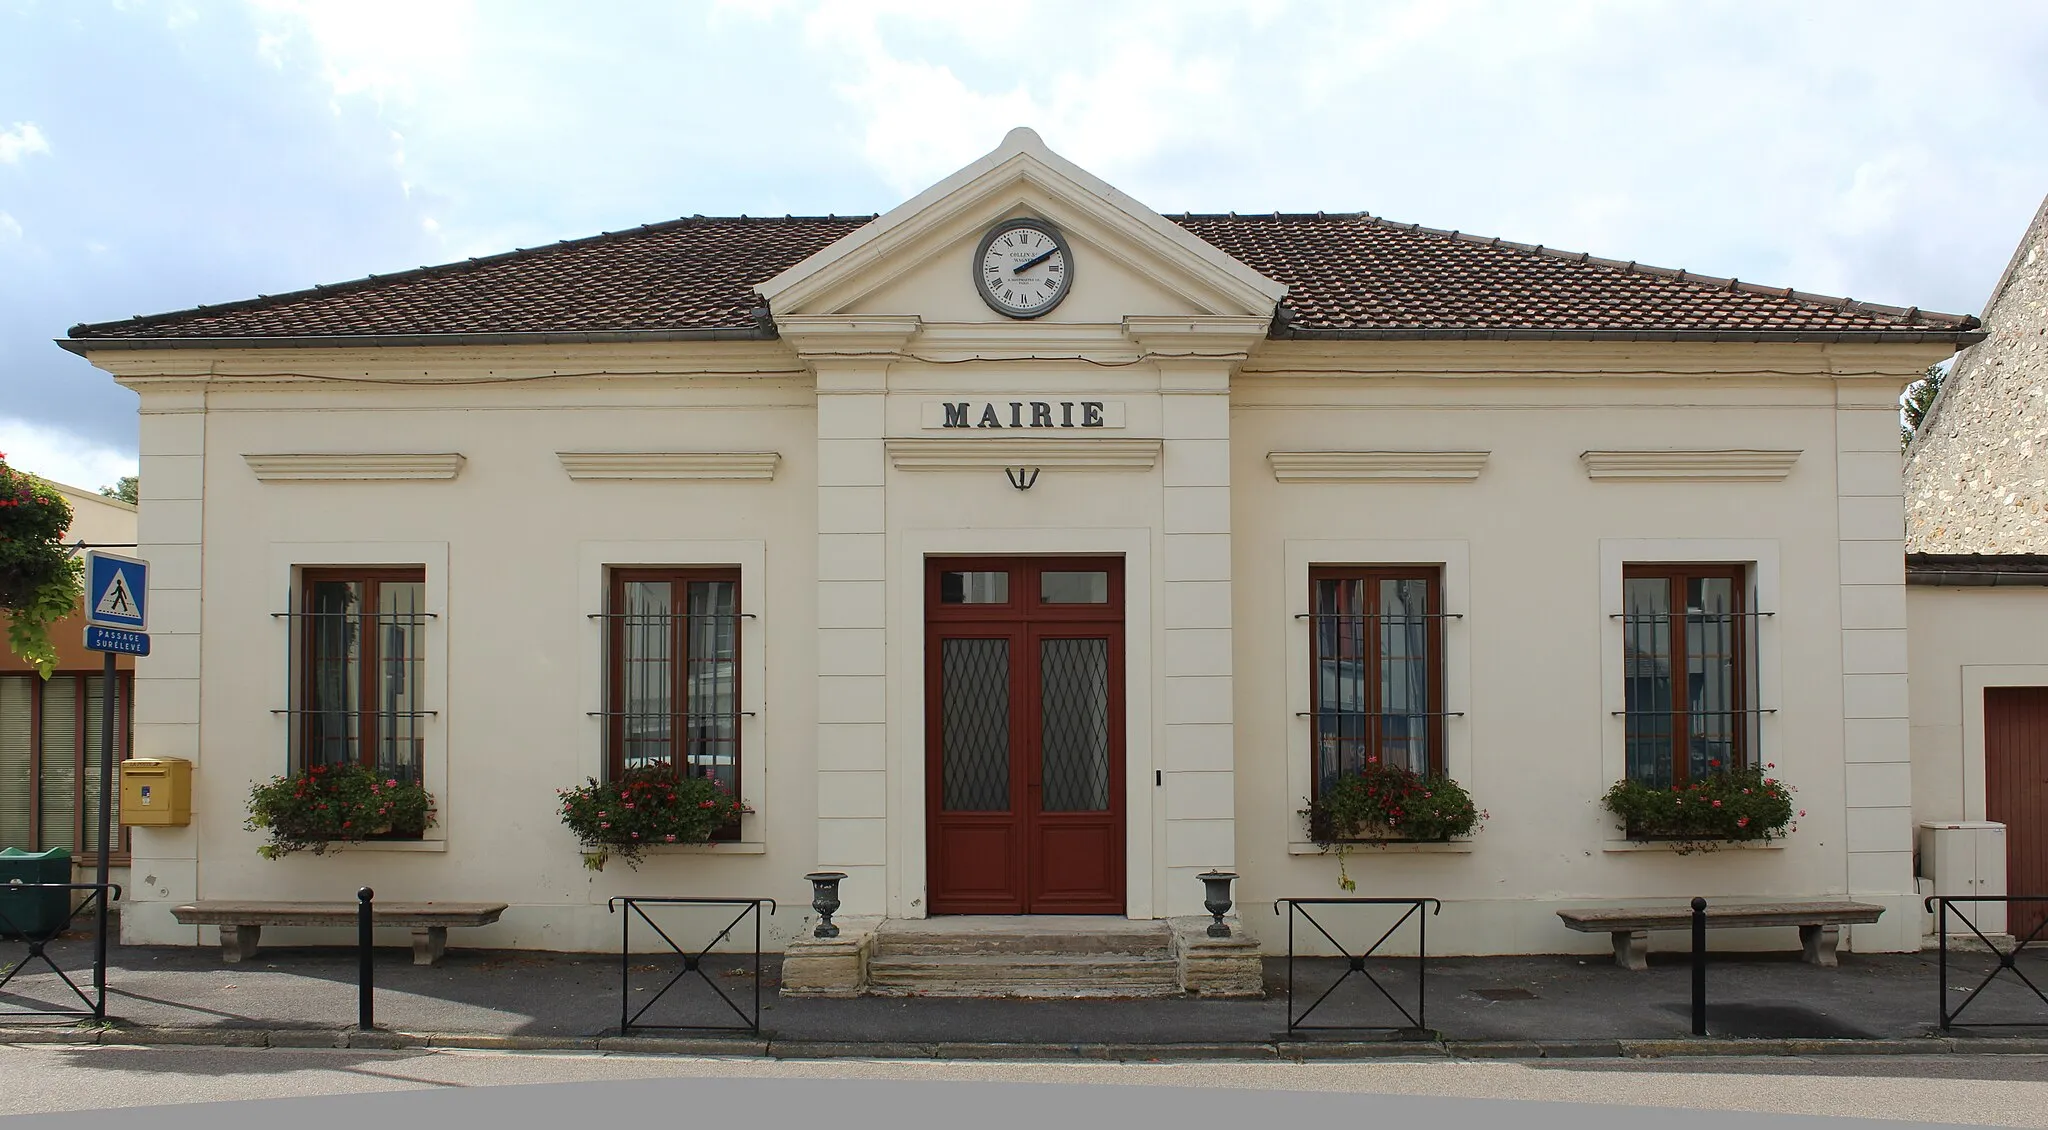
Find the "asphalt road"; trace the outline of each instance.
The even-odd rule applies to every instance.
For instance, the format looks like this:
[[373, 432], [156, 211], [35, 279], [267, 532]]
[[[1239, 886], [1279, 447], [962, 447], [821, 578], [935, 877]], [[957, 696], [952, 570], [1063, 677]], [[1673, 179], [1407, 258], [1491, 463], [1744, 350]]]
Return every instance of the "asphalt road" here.
[[[1428, 1118], [1431, 1124], [1516, 1124], [1519, 1130], [1641, 1130], [1644, 1107], [1656, 1107], [1660, 1130], [1849, 1126], [1870, 1119], [2048, 1128], [2048, 1056], [1903, 1056], [1625, 1061], [1091, 1064], [732, 1060], [566, 1053], [98, 1047], [0, 1045], [0, 1127], [146, 1126], [159, 1130], [345, 1126], [471, 1124], [557, 1126], [576, 1123], [695, 1125], [954, 1126], [1230, 1125], [1327, 1118], [1368, 1125], [1380, 1118]], [[1753, 1112], [1746, 1118], [1700, 1112]]]

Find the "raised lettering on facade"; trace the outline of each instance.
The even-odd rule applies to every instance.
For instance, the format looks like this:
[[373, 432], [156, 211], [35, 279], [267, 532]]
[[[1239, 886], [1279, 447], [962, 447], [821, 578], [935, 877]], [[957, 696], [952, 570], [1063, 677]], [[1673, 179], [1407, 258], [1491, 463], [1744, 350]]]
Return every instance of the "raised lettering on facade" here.
[[922, 413], [924, 427], [934, 429], [975, 430], [1070, 430], [1122, 428], [1124, 424], [1123, 406], [1120, 402], [1078, 399], [1005, 399], [996, 400], [954, 400], [927, 402]]

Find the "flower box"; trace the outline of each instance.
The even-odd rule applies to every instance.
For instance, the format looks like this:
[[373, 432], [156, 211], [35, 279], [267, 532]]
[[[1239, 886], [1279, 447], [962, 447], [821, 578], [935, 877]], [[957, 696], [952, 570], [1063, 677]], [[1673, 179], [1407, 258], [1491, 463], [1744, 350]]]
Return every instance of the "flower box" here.
[[1359, 772], [1334, 777], [1301, 812], [1310, 839], [1339, 858], [1339, 885], [1347, 891], [1356, 889], [1343, 864], [1347, 853], [1355, 847], [1410, 843], [1445, 843], [1471, 835], [1488, 814], [1475, 806], [1468, 792], [1456, 781], [1444, 775], [1422, 775], [1408, 768], [1381, 764], [1377, 757], [1369, 757]]
[[1628, 779], [1614, 783], [1602, 799], [1603, 807], [1620, 819], [1623, 833], [1630, 841], [1671, 844], [1680, 854], [1711, 851], [1728, 844], [1767, 842], [1796, 831], [1796, 813], [1791, 799], [1792, 787], [1767, 773], [1776, 766], [1723, 768], [1718, 761], [1709, 763], [1709, 773], [1684, 783], [1660, 787]]
[[576, 835], [585, 868], [599, 872], [614, 855], [636, 870], [646, 850], [665, 846], [709, 843], [720, 832], [737, 826], [740, 816], [751, 810], [714, 778], [686, 775], [666, 766], [633, 769], [611, 782], [589, 778], [584, 785], [558, 791], [561, 821]]
[[382, 776], [363, 764], [314, 765], [296, 774], [281, 776], [251, 788], [247, 828], [269, 832], [270, 841], [257, 849], [265, 858], [274, 859], [302, 850], [319, 856], [339, 845], [380, 840], [418, 840], [435, 821], [434, 800], [421, 784], [395, 777]]

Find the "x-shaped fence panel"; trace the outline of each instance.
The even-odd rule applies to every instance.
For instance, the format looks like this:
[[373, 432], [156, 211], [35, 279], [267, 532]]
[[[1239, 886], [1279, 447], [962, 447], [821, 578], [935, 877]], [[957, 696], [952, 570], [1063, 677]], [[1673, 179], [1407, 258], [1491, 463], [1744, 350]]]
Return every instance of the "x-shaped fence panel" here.
[[[0, 1001], [9, 996], [22, 996], [18, 990], [10, 995], [6, 987], [38, 961], [49, 969], [81, 1003], [83, 1008], [0, 1007], [0, 1018], [35, 1016], [88, 1018], [104, 1022], [106, 1016], [104, 958], [95, 960], [91, 996], [86, 993], [53, 958], [48, 950], [76, 918], [97, 905], [101, 900], [121, 898], [118, 884], [28, 883], [12, 881], [0, 886], [0, 895], [24, 896], [31, 892], [59, 892], [68, 914], [41, 930], [29, 928], [37, 924], [23, 921], [27, 899], [0, 897], [0, 945], [16, 944], [26, 948], [22, 958], [0, 966]], [[89, 892], [75, 905], [71, 905], [71, 892]], [[95, 952], [104, 955], [103, 944]]]
[[[777, 908], [773, 898], [733, 899], [674, 897], [621, 897], [608, 900], [608, 911], [622, 914], [621, 957], [621, 1035], [639, 1031], [744, 1031], [759, 1035], [761, 1014], [762, 908], [772, 915]], [[751, 1008], [745, 1006], [707, 970], [707, 957], [727, 940], [737, 940], [746, 921], [752, 920], [751, 961]], [[664, 982], [635, 1009], [633, 1005], [633, 926], [636, 918], [668, 947], [653, 953], [673, 970]], [[711, 991], [696, 993], [701, 1010], [708, 1009], [716, 1021], [730, 1013], [738, 1022], [658, 1024], [641, 1021], [666, 995], [693, 976]], [[710, 911], [710, 939], [698, 949], [678, 942], [672, 932], [690, 923], [670, 921], [667, 928], [648, 914], [648, 906], [699, 908]], [[738, 958], [748, 951], [730, 951]]]
[[[2018, 959], [2031, 943], [2048, 940], [2043, 931], [2048, 929], [2048, 915], [2039, 918], [2025, 937], [2015, 937], [2010, 949], [2005, 949], [1956, 905], [1987, 903], [2004, 905], [2048, 903], [2048, 895], [1962, 896], [1936, 896], [1925, 899], [1924, 908], [1939, 915], [1937, 924], [1940, 1028], [1947, 1032], [1963, 1013], [1985, 997], [1984, 990], [2007, 975], [2025, 987], [2044, 1008], [2043, 1014], [2031, 1020], [1977, 1020], [1970, 1027], [2048, 1027], [2048, 993], [2019, 966]], [[1988, 949], [1994, 964], [1975, 987], [1963, 990], [1968, 998], [1951, 1012], [1950, 1008], [1949, 943], [1951, 915], [1962, 924]]]
[[[1367, 1031], [1426, 1032], [1427, 918], [1441, 912], [1441, 902], [1434, 898], [1334, 897], [1330, 898], [1282, 898], [1273, 905], [1277, 915], [1285, 905], [1288, 926], [1287, 981], [1288, 1035], [1304, 1031]], [[1298, 948], [1296, 927], [1298, 922], [1306, 925], [1325, 940], [1336, 950], [1345, 968], [1305, 1007], [1298, 1006], [1297, 979]], [[1368, 961], [1411, 920], [1416, 927], [1414, 956], [1416, 975], [1413, 1010], [1368, 968]], [[1333, 996], [1355, 976], [1361, 979], [1392, 1009], [1387, 1018], [1397, 1015], [1406, 1023], [1309, 1023], [1310, 1017], [1325, 1006], [1336, 1007]], [[1373, 907], [1405, 908], [1369, 945], [1359, 949], [1341, 940], [1333, 930], [1341, 931], [1335, 920], [1339, 907]], [[1389, 955], [1383, 962], [1400, 960]]]

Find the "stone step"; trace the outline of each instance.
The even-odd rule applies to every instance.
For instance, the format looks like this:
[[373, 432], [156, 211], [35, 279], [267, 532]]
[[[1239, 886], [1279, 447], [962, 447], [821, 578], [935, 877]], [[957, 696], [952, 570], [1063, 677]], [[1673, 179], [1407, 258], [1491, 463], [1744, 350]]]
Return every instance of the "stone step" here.
[[1123, 997], [1168, 996], [1180, 994], [1174, 959], [1166, 955], [1145, 956], [1099, 954], [997, 954], [894, 956], [872, 958], [869, 965], [869, 991], [884, 995], [987, 997]]
[[980, 936], [970, 938], [892, 937], [884, 935], [876, 938], [871, 954], [876, 958], [961, 956], [966, 957], [1020, 957], [1082, 955], [1141, 958], [1170, 956], [1170, 938], [1119, 939], [1115, 938], [1071, 938], [1040, 935]]
[[1171, 931], [1164, 923], [1102, 917], [944, 917], [915, 921], [889, 922], [877, 933], [871, 953], [877, 958], [995, 955], [1120, 955], [1136, 957], [1168, 957], [1171, 953]]

